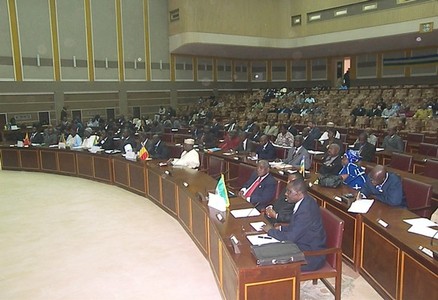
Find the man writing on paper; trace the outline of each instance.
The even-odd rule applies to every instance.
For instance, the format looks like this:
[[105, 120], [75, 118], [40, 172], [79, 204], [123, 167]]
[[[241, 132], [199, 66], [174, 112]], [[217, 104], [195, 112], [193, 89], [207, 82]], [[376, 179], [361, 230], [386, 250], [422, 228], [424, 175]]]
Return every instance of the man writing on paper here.
[[[269, 205], [266, 209], [265, 214], [271, 223], [289, 223], [295, 204], [294, 202], [290, 203], [285, 196], [286, 192], [286, 187], [281, 191], [280, 195], [273, 205]], [[303, 180], [302, 174], [298, 172], [287, 175], [288, 179], [287, 184], [297, 179], [299, 180]]]
[[269, 172], [269, 164], [267, 160], [262, 160], [258, 162], [256, 172], [253, 173], [249, 179], [243, 186], [241, 190], [239, 191], [239, 195], [256, 206], [257, 209], [263, 209], [272, 201], [275, 196], [276, 186], [276, 181], [273, 177]]
[[200, 165], [199, 154], [194, 148], [194, 139], [186, 139], [185, 138], [183, 148], [184, 146], [184, 150], [182, 153], [180, 158], [178, 159], [171, 159], [167, 162], [175, 166], [181, 166], [188, 167], [194, 169], [199, 167]]
[[380, 165], [376, 165], [369, 173], [364, 186], [362, 187], [361, 192], [364, 197], [371, 197], [376, 199], [386, 204], [393, 206], [402, 207], [406, 207], [406, 202], [401, 180], [399, 176], [391, 172], [387, 172], [386, 167]]
[[[286, 191], [287, 202], [296, 203], [288, 226], [278, 226], [274, 229], [271, 225], [264, 226], [264, 230], [271, 236], [281, 241], [290, 241], [294, 243], [303, 251], [321, 250], [326, 248], [326, 234], [323, 225], [319, 207], [317, 203], [307, 192], [307, 185], [304, 180], [297, 179], [287, 184]], [[324, 265], [325, 259], [325, 255], [320, 256], [310, 256], [306, 257], [307, 264], [301, 266], [301, 271], [311, 271], [319, 269]]]

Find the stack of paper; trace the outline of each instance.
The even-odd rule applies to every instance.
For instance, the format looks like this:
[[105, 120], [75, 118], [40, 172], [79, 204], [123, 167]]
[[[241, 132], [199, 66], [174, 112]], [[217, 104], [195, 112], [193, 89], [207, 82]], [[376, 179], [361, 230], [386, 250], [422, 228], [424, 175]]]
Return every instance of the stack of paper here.
[[408, 232], [419, 234], [425, 236], [430, 237], [432, 238], [435, 234], [438, 238], [437, 230], [429, 227], [431, 227], [438, 226], [436, 223], [426, 218], [416, 218], [412, 219], [405, 219], [404, 222], [405, 222], [411, 225], [411, 226], [408, 230]]
[[348, 212], [357, 213], [367, 213], [372, 205], [374, 201], [373, 199], [360, 199], [353, 202], [348, 210]]
[[240, 209], [232, 210], [231, 213], [235, 218], [241, 218], [246, 217], [259, 216], [260, 214], [260, 212], [255, 208], [248, 208], [246, 209]]
[[266, 234], [259, 234], [257, 235], [247, 235], [247, 239], [249, 240], [252, 245], [261, 245], [265, 244], [274, 243], [280, 242], [280, 241], [274, 238], [269, 236]]
[[265, 222], [261, 221], [257, 222], [253, 222], [249, 224], [254, 228], [254, 230], [258, 231], [262, 231], [262, 227], [266, 225]]

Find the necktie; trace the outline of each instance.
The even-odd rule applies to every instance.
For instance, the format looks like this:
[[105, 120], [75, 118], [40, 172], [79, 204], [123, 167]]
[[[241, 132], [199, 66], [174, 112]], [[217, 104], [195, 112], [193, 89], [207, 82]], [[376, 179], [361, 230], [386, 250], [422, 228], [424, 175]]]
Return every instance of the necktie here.
[[245, 197], [250, 197], [255, 190], [259, 185], [261, 181], [261, 177], [258, 177], [247, 191], [245, 194]]

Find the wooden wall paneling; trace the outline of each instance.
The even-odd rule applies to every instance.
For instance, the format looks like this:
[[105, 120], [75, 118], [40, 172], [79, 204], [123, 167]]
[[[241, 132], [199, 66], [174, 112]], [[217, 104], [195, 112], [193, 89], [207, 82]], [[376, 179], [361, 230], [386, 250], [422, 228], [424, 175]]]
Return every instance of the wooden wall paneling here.
[[150, 198], [156, 202], [162, 203], [161, 202], [161, 184], [160, 175], [149, 169], [148, 170], [148, 179], [149, 185], [148, 194]]
[[195, 240], [199, 245], [201, 249], [203, 254], [206, 255], [207, 253], [207, 216], [204, 210], [198, 205], [192, 205], [192, 229], [193, 235], [195, 238]]
[[146, 171], [145, 166], [139, 166], [135, 164], [131, 164], [127, 165], [129, 166], [129, 187], [135, 191], [140, 193], [146, 195]]
[[108, 157], [102, 157], [94, 156], [93, 158], [94, 172], [94, 178], [100, 180], [112, 183], [113, 179], [112, 174], [112, 163], [110, 158]]
[[117, 185], [121, 185], [122, 187], [129, 188], [129, 182], [130, 178], [129, 177], [128, 166], [125, 161], [124, 163], [124, 159], [123, 157], [121, 158], [113, 159], [113, 173], [114, 183]]
[[75, 153], [71, 152], [58, 152], [58, 160], [59, 172], [69, 174], [76, 175], [77, 173], [76, 164]]
[[175, 183], [171, 181], [166, 178], [162, 178], [161, 180], [162, 188], [162, 203], [173, 215], [177, 215], [177, 208], [178, 206], [176, 194], [176, 187]]
[[36, 149], [32, 149], [28, 148], [30, 149], [23, 149], [23, 151], [20, 151], [20, 155], [21, 167], [24, 169], [35, 170], [39, 170], [40, 168], [40, 163], [39, 154], [37, 150]]
[[209, 242], [208, 244], [209, 248], [209, 260], [212, 267], [213, 273], [219, 286], [223, 287], [222, 282], [222, 244], [220, 241], [220, 237], [214, 225], [210, 219], [209, 223], [209, 228], [208, 232]]
[[11, 149], [11, 150], [6, 149], [2, 149], [1, 154], [1, 164], [3, 169], [19, 169], [21, 168], [20, 157], [19, 153], [15, 150]]
[[94, 178], [94, 170], [93, 157], [86, 153], [85, 154], [77, 153], [76, 157], [77, 169], [78, 175], [90, 178]]
[[191, 234], [192, 226], [192, 201], [190, 197], [182, 188], [178, 187], [178, 198], [179, 196], [178, 205], [178, 217], [181, 223], [185, 226], [187, 231]]
[[55, 151], [45, 150], [41, 150], [40, 155], [41, 165], [41, 169], [44, 171], [50, 171], [54, 172], [59, 170], [57, 160], [57, 154]]

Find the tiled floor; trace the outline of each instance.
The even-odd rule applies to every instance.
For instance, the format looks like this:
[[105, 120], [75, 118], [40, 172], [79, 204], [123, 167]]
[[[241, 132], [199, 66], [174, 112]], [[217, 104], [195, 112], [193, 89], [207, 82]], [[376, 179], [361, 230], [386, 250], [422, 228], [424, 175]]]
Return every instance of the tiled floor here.
[[[222, 299], [207, 261], [176, 220], [146, 199], [116, 187], [87, 180], [66, 176], [36, 173], [0, 171], [0, 283], [0, 299], [16, 300], [65, 299]], [[343, 299], [380, 299], [377, 293], [356, 273], [344, 265], [344, 273], [350, 278], [351, 286], [343, 293]], [[316, 288], [324, 295], [325, 289], [317, 287], [310, 287], [311, 295]]]

